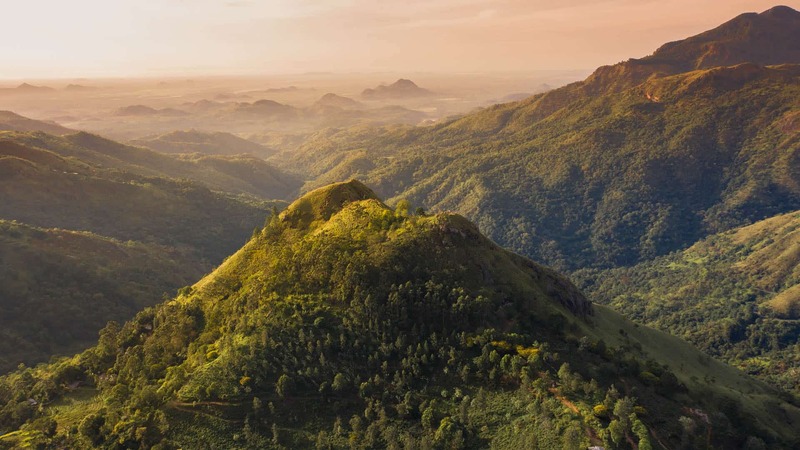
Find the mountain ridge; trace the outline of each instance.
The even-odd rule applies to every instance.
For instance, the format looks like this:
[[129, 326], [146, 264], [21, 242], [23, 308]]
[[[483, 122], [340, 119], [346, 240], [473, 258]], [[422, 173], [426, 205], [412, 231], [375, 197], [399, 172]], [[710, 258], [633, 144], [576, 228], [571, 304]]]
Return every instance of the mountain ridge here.
[[[646, 60], [640, 65], [624, 63], [600, 69], [585, 80], [514, 103], [496, 105], [451, 121], [424, 128], [387, 127], [366, 133], [360, 129], [338, 129], [312, 135], [296, 152], [274, 160], [284, 167], [298, 167], [310, 176], [305, 189], [356, 176], [365, 180], [391, 203], [405, 197], [430, 209], [456, 210], [477, 223], [491, 238], [519, 252], [565, 270], [592, 265], [624, 265], [666, 253], [699, 240], [702, 236], [800, 207], [796, 175], [798, 88], [800, 81], [797, 64], [763, 65], [748, 63], [672, 74], [674, 70], [655, 71], [664, 61]], [[768, 36], [800, 32], [800, 21], [787, 30], [769, 31]], [[642, 73], [609, 74], [638, 66]]]
[[685, 39], [664, 44], [652, 54], [640, 59], [633, 59], [610, 66], [601, 66], [583, 82], [578, 82], [574, 86], [591, 93], [620, 91], [635, 86], [653, 77], [660, 77], [698, 70], [749, 63], [759, 65], [800, 64], [800, 12], [788, 7], [782, 6], [772, 8], [761, 13], [745, 13], [713, 29]]

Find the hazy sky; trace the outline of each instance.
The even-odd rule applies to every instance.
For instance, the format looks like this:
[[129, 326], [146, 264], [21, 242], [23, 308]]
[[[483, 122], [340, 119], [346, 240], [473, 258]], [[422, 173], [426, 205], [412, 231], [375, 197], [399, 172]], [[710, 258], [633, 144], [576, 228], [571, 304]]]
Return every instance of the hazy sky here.
[[743, 12], [760, 12], [780, 3], [800, 10], [800, 0], [398, 0], [0, 0], [4, 19], [0, 31], [0, 79], [114, 76], [285, 73], [312, 71], [349, 72], [449, 72], [524, 71], [542, 69], [587, 69], [649, 54], [662, 43], [686, 37], [716, 26]]

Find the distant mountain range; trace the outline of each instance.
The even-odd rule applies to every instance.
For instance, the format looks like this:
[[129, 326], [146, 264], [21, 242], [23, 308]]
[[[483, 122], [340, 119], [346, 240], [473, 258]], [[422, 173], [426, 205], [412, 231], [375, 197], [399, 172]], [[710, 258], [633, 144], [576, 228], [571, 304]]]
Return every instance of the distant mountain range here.
[[[297, 107], [272, 100], [264, 99], [251, 102], [223, 102], [203, 100], [182, 105], [182, 109], [199, 118], [212, 118], [216, 120], [234, 123], [245, 121], [267, 121], [294, 124], [304, 130], [331, 127], [347, 127], [362, 123], [380, 124], [387, 123], [396, 123], [417, 124], [430, 117], [426, 113], [396, 105], [378, 106], [364, 104], [353, 99], [332, 93], [326, 93], [309, 107]], [[157, 117], [158, 112], [150, 107], [150, 116]]]
[[23, 83], [18, 86], [14, 88], [0, 88], [0, 95], [5, 94], [18, 94], [22, 95], [37, 94], [50, 93], [55, 91], [55, 89], [51, 87], [45, 86], [40, 86], [34, 85], [27, 83]]
[[156, 109], [145, 105], [132, 105], [120, 108], [115, 111], [113, 115], [122, 116], [184, 116], [188, 114], [184, 111], [173, 108]]
[[362, 98], [373, 100], [398, 99], [424, 97], [434, 95], [431, 91], [417, 86], [413, 81], [406, 79], [400, 79], [389, 85], [380, 85], [375, 88], [365, 89], [361, 94]]

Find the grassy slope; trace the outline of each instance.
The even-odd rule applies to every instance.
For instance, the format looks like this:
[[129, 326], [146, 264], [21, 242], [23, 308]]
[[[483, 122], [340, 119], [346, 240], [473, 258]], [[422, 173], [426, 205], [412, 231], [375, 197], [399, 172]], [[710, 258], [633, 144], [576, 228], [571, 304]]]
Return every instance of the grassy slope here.
[[19, 131], [23, 132], [32, 131], [39, 131], [56, 135], [62, 135], [74, 133], [76, 131], [49, 121], [41, 121], [25, 117], [9, 111], [0, 111], [0, 131]]
[[254, 227], [262, 223], [268, 206], [265, 202], [244, 202], [214, 192], [195, 182], [142, 176], [114, 169], [97, 166], [72, 156], [67, 157], [13, 140], [0, 140], [0, 186], [3, 201], [0, 205], [0, 217], [15, 220], [37, 226], [89, 231], [123, 240], [147, 241], [172, 246], [187, 247], [209, 261], [218, 261], [236, 249], [247, 238]]
[[800, 214], [796, 212], [775, 217], [704, 239], [688, 249], [631, 267], [599, 272], [585, 271], [576, 273], [577, 279], [583, 279], [594, 301], [610, 305], [635, 320], [679, 335], [708, 352], [795, 393], [800, 392], [800, 375], [797, 370], [798, 336], [800, 328], [800, 301], [796, 295], [800, 281], [798, 241]]

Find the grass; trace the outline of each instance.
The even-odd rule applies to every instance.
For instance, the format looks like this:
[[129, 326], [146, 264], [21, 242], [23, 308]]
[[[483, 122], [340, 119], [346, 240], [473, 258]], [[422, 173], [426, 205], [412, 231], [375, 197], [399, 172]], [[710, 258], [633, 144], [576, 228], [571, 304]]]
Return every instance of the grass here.
[[[668, 366], [683, 384], [689, 387], [689, 396], [712, 397], [721, 400], [727, 398], [740, 402], [742, 410], [746, 415], [753, 418], [762, 429], [774, 428], [783, 435], [790, 438], [796, 435], [796, 430], [788, 424], [800, 422], [800, 409], [779, 399], [778, 391], [765, 383], [748, 376], [741, 371], [703, 353], [682, 339], [646, 326], [637, 326], [612, 310], [596, 304], [596, 312], [593, 320], [597, 327], [605, 332], [601, 335], [609, 344], [630, 349], [633, 342], [641, 345], [640, 355], [644, 360], [652, 359]], [[776, 415], [785, 419], [776, 422]], [[623, 330], [624, 334], [616, 332], [612, 330]]]
[[103, 401], [99, 394], [99, 390], [91, 387], [78, 387], [58, 399], [48, 406], [57, 422], [59, 432], [69, 431], [72, 427], [77, 427], [80, 423], [87, 415], [99, 411], [103, 406]]

